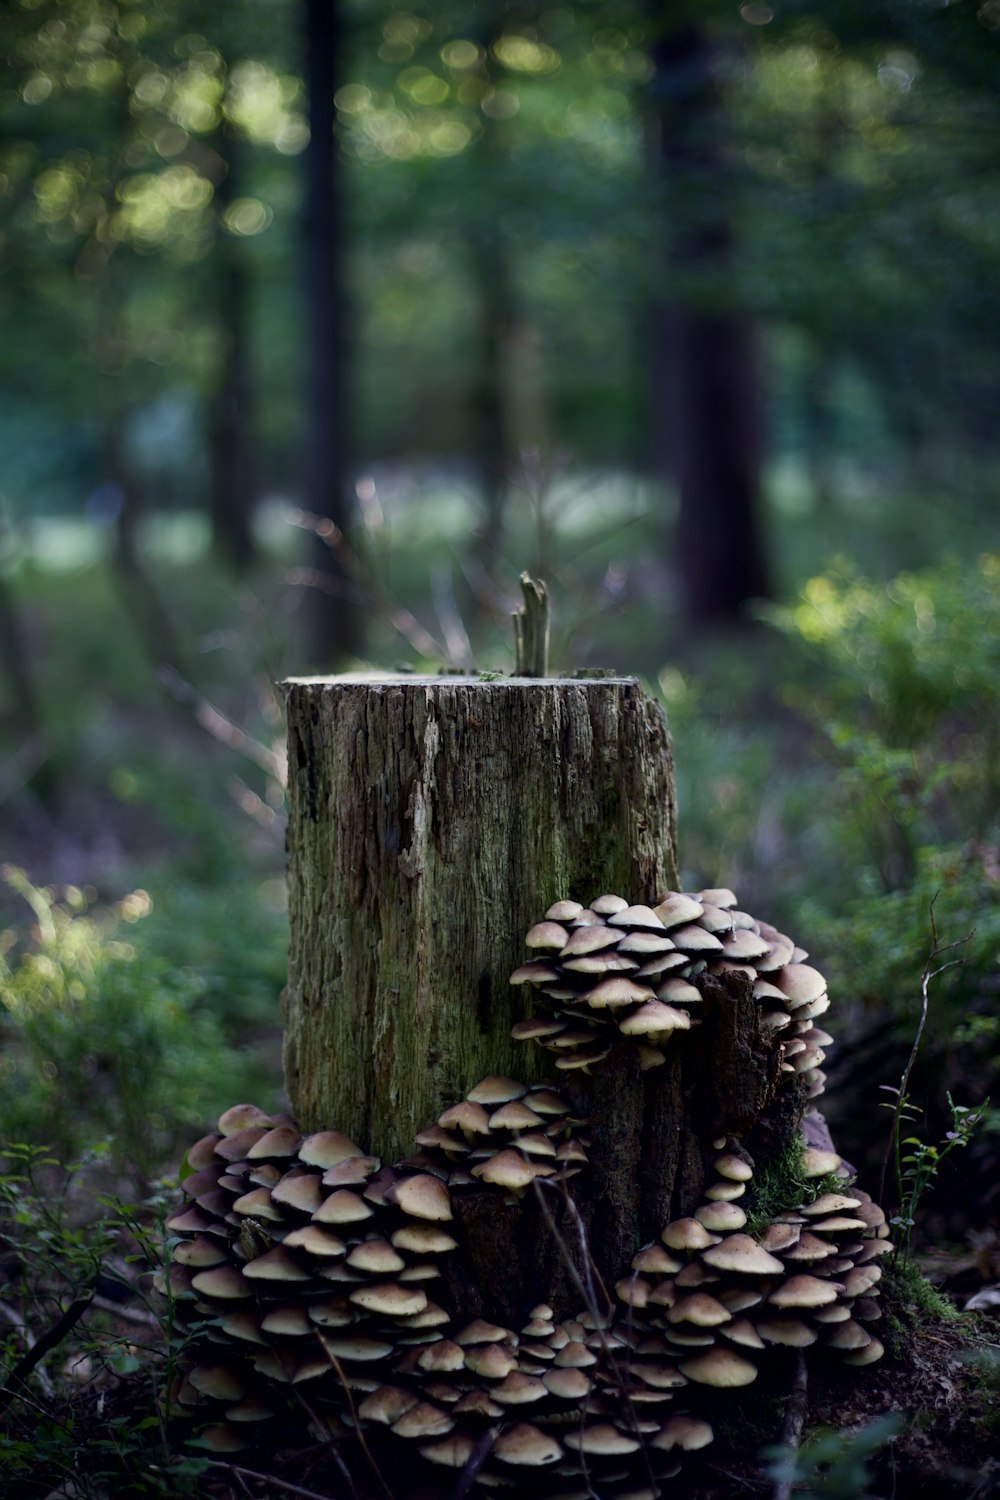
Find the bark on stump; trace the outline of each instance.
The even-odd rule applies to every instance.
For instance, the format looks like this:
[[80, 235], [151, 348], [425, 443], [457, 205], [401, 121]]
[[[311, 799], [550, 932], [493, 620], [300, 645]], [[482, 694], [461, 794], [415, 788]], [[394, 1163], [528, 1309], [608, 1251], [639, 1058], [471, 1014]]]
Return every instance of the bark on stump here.
[[[384, 675], [293, 679], [286, 684], [290, 775], [289, 884], [291, 935], [285, 1045], [286, 1085], [303, 1129], [337, 1128], [390, 1163], [414, 1153], [414, 1136], [488, 1074], [531, 1081], [554, 1072], [547, 1053], [509, 1038], [512, 1024], [528, 1015], [535, 993], [510, 987], [509, 975], [525, 958], [524, 933], [560, 897], [589, 900], [606, 891], [648, 904], [677, 884], [672, 750], [664, 716], [633, 679], [543, 680]], [[768, 1101], [775, 1074], [773, 1047], [760, 1042], [754, 1001], [738, 980], [706, 996], [705, 1024], [667, 1064], [641, 1074], [632, 1048], [616, 1048], [593, 1077], [558, 1075], [558, 1088], [591, 1117], [591, 1169], [572, 1184], [580, 1217], [553, 1197], [556, 1237], [536, 1196], [505, 1206], [494, 1192], [463, 1192], [455, 1208], [465, 1234], [466, 1255], [453, 1258], [451, 1294], [457, 1311], [512, 1321], [541, 1299], [565, 1309], [579, 1301], [568, 1259], [582, 1269], [581, 1229], [604, 1281], [623, 1275], [638, 1243], [693, 1206], [705, 1182], [704, 1152], [716, 1135], [749, 1130]]]

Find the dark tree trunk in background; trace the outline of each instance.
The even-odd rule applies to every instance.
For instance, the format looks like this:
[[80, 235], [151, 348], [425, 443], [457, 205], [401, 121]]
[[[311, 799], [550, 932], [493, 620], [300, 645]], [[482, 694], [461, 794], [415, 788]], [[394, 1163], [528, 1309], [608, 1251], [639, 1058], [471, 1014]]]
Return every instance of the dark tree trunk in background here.
[[655, 148], [664, 183], [670, 245], [664, 300], [655, 311], [657, 404], [655, 456], [662, 473], [676, 484], [680, 507], [674, 544], [684, 612], [691, 621], [727, 625], [743, 619], [748, 601], [767, 593], [767, 571], [759, 513], [762, 419], [762, 386], [754, 328], [733, 301], [727, 278], [734, 275], [736, 252], [728, 215], [730, 180], [724, 149], [725, 109], [721, 91], [718, 47], [704, 26], [674, 22], [664, 0], [653, 0], [654, 36]]
[[342, 239], [337, 187], [334, 99], [341, 34], [337, 0], [305, 0], [305, 73], [309, 103], [310, 142], [305, 154], [304, 292], [307, 352], [306, 357], [304, 492], [306, 510], [326, 524], [313, 541], [311, 562], [316, 586], [307, 593], [311, 655], [326, 667], [336, 666], [357, 651], [360, 643], [360, 614], [349, 569], [345, 538], [349, 519], [345, 405], [346, 396], [344, 302], [342, 287]]
[[254, 562], [255, 550], [252, 526], [256, 500], [252, 446], [252, 386], [249, 356], [248, 318], [249, 280], [240, 249], [224, 226], [224, 215], [234, 196], [235, 145], [222, 139], [218, 143], [227, 167], [215, 190], [219, 229], [216, 250], [215, 308], [219, 326], [221, 350], [219, 376], [211, 413], [211, 486], [210, 509], [214, 551], [240, 572]]

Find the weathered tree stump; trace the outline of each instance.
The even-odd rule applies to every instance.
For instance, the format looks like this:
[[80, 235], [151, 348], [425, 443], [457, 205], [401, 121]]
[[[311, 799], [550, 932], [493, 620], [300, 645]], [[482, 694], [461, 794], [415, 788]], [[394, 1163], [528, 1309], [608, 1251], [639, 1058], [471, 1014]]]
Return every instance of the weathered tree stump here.
[[673, 765], [665, 718], [633, 679], [534, 680], [388, 676], [295, 679], [286, 684], [290, 765], [289, 884], [291, 939], [285, 1046], [286, 1083], [298, 1118], [307, 1129], [332, 1122], [388, 1160], [412, 1150], [413, 1135], [487, 1073], [524, 1075], [532, 1054], [508, 1036], [528, 1000], [507, 983], [524, 954], [523, 933], [557, 897], [568, 891], [625, 891], [644, 901], [676, 881]]
[[[527, 1015], [534, 994], [508, 982], [525, 955], [524, 935], [554, 901], [568, 896], [587, 901], [606, 891], [646, 904], [677, 884], [672, 751], [664, 715], [633, 679], [543, 680], [388, 675], [295, 679], [287, 683], [290, 782], [289, 881], [291, 939], [285, 1046], [286, 1082], [296, 1117], [305, 1129], [335, 1127], [389, 1162], [413, 1154], [415, 1136], [487, 1074], [532, 1081], [553, 1073], [551, 1058], [532, 1044], [511, 1041], [510, 1026]], [[641, 1072], [634, 1047], [617, 1047], [594, 1074], [559, 1074], [559, 1088], [592, 1123], [591, 1167], [574, 1185], [575, 1209], [551, 1194], [547, 1211], [535, 1194], [505, 1206], [495, 1193], [464, 1193], [457, 1209], [468, 1252], [452, 1267], [450, 1292], [457, 1310], [510, 1323], [540, 1299], [564, 1307], [580, 1299], [572, 1281], [583, 1269], [583, 1243], [605, 1283], [623, 1274], [641, 1238], [650, 1239], [670, 1217], [690, 1211], [703, 1187], [712, 1138], [750, 1131], [771, 1095], [776, 1075], [776, 1043], [762, 1040], [749, 986], [730, 975], [706, 992], [702, 1026], [663, 1065]]]

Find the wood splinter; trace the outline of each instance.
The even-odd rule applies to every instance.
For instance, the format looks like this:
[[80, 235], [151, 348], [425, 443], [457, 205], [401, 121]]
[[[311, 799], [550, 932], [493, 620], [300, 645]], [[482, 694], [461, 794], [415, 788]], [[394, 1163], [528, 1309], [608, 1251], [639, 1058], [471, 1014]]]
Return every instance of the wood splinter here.
[[515, 635], [515, 676], [535, 678], [547, 677], [550, 637], [550, 603], [545, 581], [531, 579], [526, 571], [519, 576], [524, 599], [524, 607], [512, 613]]

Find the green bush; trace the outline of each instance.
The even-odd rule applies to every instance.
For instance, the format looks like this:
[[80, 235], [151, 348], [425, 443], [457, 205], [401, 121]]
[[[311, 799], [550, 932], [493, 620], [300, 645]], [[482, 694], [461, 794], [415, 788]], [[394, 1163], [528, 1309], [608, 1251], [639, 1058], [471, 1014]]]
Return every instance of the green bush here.
[[216, 1015], [202, 1005], [188, 975], [151, 956], [134, 940], [132, 929], [150, 912], [149, 894], [138, 890], [107, 910], [91, 910], [80, 891], [69, 887], [60, 900], [52, 890], [34, 887], [22, 872], [6, 867], [3, 878], [30, 906], [35, 922], [26, 930], [9, 929], [2, 937], [0, 967], [0, 1140], [43, 1142], [65, 1162], [102, 1137], [114, 1137], [117, 1161], [147, 1175], [172, 1154], [182, 1133], [189, 1135], [245, 1091], [249, 1058], [228, 1043]]

